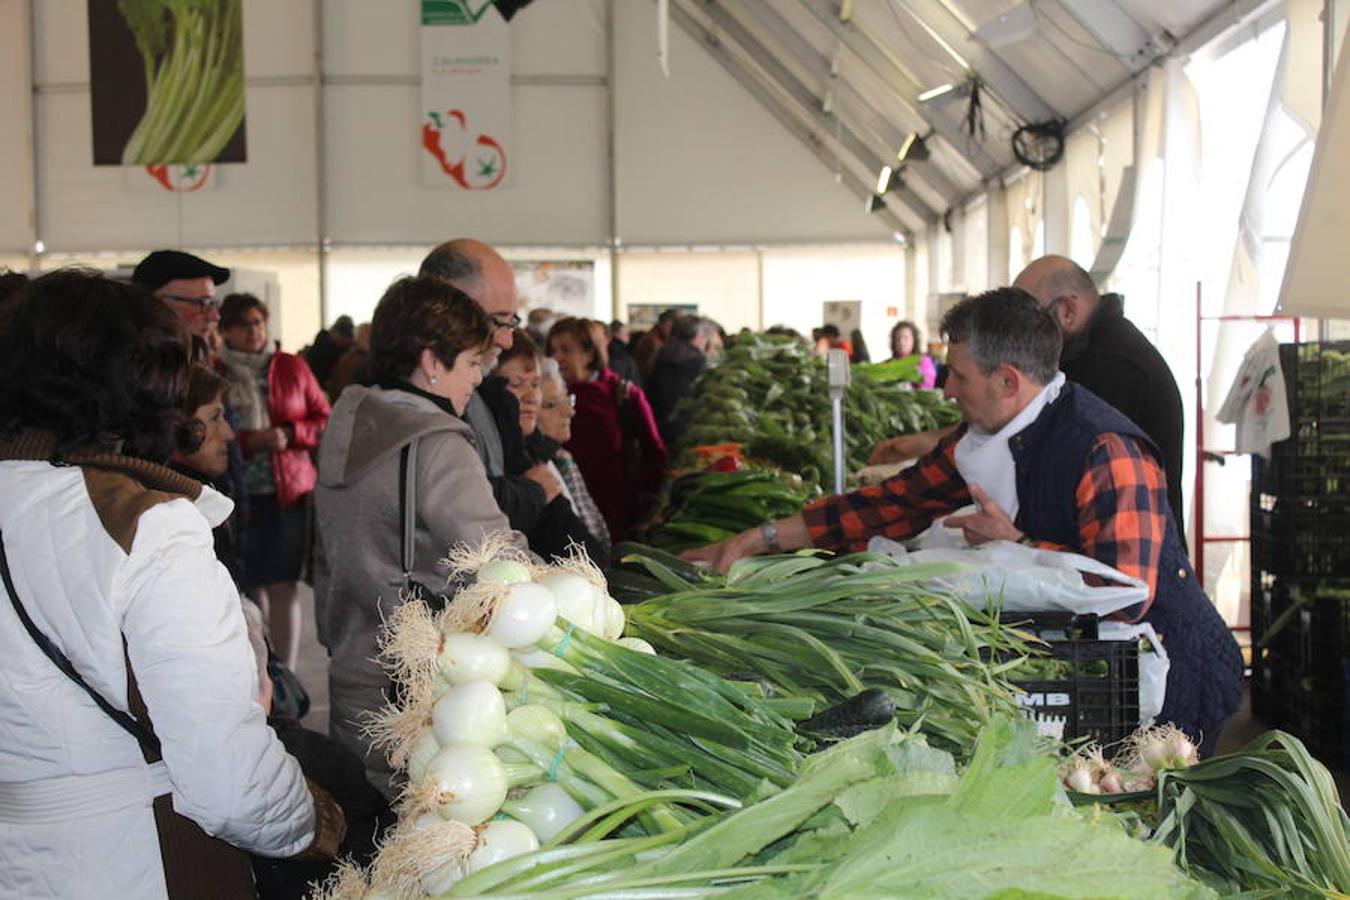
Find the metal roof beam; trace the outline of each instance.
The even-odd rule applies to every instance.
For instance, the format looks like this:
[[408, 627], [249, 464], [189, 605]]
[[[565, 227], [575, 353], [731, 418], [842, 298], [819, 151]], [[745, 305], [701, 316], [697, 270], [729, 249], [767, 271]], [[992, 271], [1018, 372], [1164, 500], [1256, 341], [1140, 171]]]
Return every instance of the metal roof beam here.
[[[713, 0], [697, 0], [697, 5], [713, 24], [743, 50], [765, 75], [795, 102], [796, 114], [822, 130], [834, 133], [836, 140], [870, 172], [878, 173], [890, 160], [879, 157], [868, 144], [837, 116], [827, 117], [822, 111], [822, 100], [804, 84], [739, 21]], [[891, 191], [888, 196], [899, 200], [913, 210], [925, 222], [936, 219], [941, 211], [931, 208], [917, 195], [904, 186]]]
[[882, 48], [855, 28], [852, 23], [840, 23], [828, 0], [799, 0], [804, 7], [875, 74], [901, 103], [925, 121], [934, 132], [959, 151], [979, 174], [982, 179], [993, 177], [1005, 168], [1006, 163], [1000, 161], [993, 156], [976, 140], [963, 132], [959, 125], [947, 117], [916, 102], [915, 97], [926, 88], [917, 82]]
[[[898, 150], [910, 132], [899, 129], [845, 79], [838, 78], [836, 69], [831, 60], [824, 55], [768, 3], [754, 2], [742, 6], [766, 31], [769, 36], [791, 57], [810, 70], [811, 76], [821, 81], [835, 96], [834, 109], [838, 115], [838, 97], [847, 97], [860, 111], [859, 124], [886, 142], [892, 154]], [[905, 178], [913, 178], [924, 183], [949, 206], [963, 193], [931, 162], [917, 163], [911, 160], [905, 169]], [[896, 159], [887, 159], [893, 168], [898, 166]]]
[[[761, 103], [763, 107], [796, 137], [828, 167], [835, 168], [838, 162], [821, 135], [790, 109], [781, 97], [762, 83], [755, 75], [729, 53], [720, 36], [690, 13], [677, 1], [670, 6], [670, 17], [700, 45], [704, 47], [721, 66]], [[862, 201], [872, 194], [872, 185], [863, 181], [848, 167], [839, 167], [839, 175], [846, 187]], [[902, 235], [907, 241], [912, 239], [913, 228], [890, 209], [885, 207], [875, 214], [891, 228]], [[909, 213], [922, 224], [926, 218], [911, 208]]]
[[953, 53], [956, 60], [969, 69], [1004, 106], [1025, 122], [1038, 122], [1058, 118], [1059, 113], [1025, 83], [1019, 75], [994, 52], [976, 40], [964, 22], [953, 13], [942, 0], [887, 0], [903, 7], [935, 41]]

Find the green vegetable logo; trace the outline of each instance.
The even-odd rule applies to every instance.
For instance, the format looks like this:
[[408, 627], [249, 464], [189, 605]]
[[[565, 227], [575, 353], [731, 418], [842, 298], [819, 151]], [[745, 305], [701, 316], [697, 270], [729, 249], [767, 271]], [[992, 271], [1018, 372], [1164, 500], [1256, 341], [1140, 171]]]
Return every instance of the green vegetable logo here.
[[123, 165], [197, 164], [213, 161], [228, 144], [243, 122], [245, 110], [241, 0], [119, 0], [118, 8], [133, 35], [144, 66], [146, 105], [140, 120], [122, 152]]
[[195, 192], [203, 186], [209, 176], [211, 168], [210, 164], [181, 166], [171, 166], [163, 164], [145, 166], [147, 173], [167, 191], [185, 193]]

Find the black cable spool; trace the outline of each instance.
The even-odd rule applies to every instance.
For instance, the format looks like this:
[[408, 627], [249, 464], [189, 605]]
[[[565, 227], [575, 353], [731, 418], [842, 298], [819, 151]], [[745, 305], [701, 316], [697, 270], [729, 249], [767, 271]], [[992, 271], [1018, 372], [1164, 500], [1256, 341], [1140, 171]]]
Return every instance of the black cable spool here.
[[1046, 122], [1031, 123], [1018, 128], [1014, 133], [1012, 139], [1012, 150], [1018, 161], [1036, 171], [1048, 171], [1063, 158], [1065, 148], [1064, 123], [1061, 119]]

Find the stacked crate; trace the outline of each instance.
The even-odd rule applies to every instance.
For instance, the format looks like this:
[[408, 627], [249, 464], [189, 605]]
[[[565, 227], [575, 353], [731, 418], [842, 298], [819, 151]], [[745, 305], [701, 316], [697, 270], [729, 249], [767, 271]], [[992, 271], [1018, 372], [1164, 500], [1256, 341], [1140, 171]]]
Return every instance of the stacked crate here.
[[1350, 769], [1350, 342], [1283, 345], [1279, 353], [1287, 387], [1293, 435], [1275, 446], [1270, 461], [1254, 457], [1251, 502], [1252, 586], [1251, 599], [1253, 712], [1266, 723], [1298, 735], [1328, 766]]

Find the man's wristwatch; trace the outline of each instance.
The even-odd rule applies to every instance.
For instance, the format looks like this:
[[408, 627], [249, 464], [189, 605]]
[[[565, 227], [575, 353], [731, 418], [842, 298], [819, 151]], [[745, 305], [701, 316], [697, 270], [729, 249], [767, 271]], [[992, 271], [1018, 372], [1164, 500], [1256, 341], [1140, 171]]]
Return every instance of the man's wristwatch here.
[[775, 522], [770, 521], [762, 524], [760, 527], [760, 533], [765, 545], [766, 551], [770, 553], [779, 553], [782, 549], [778, 541], [778, 529]]

